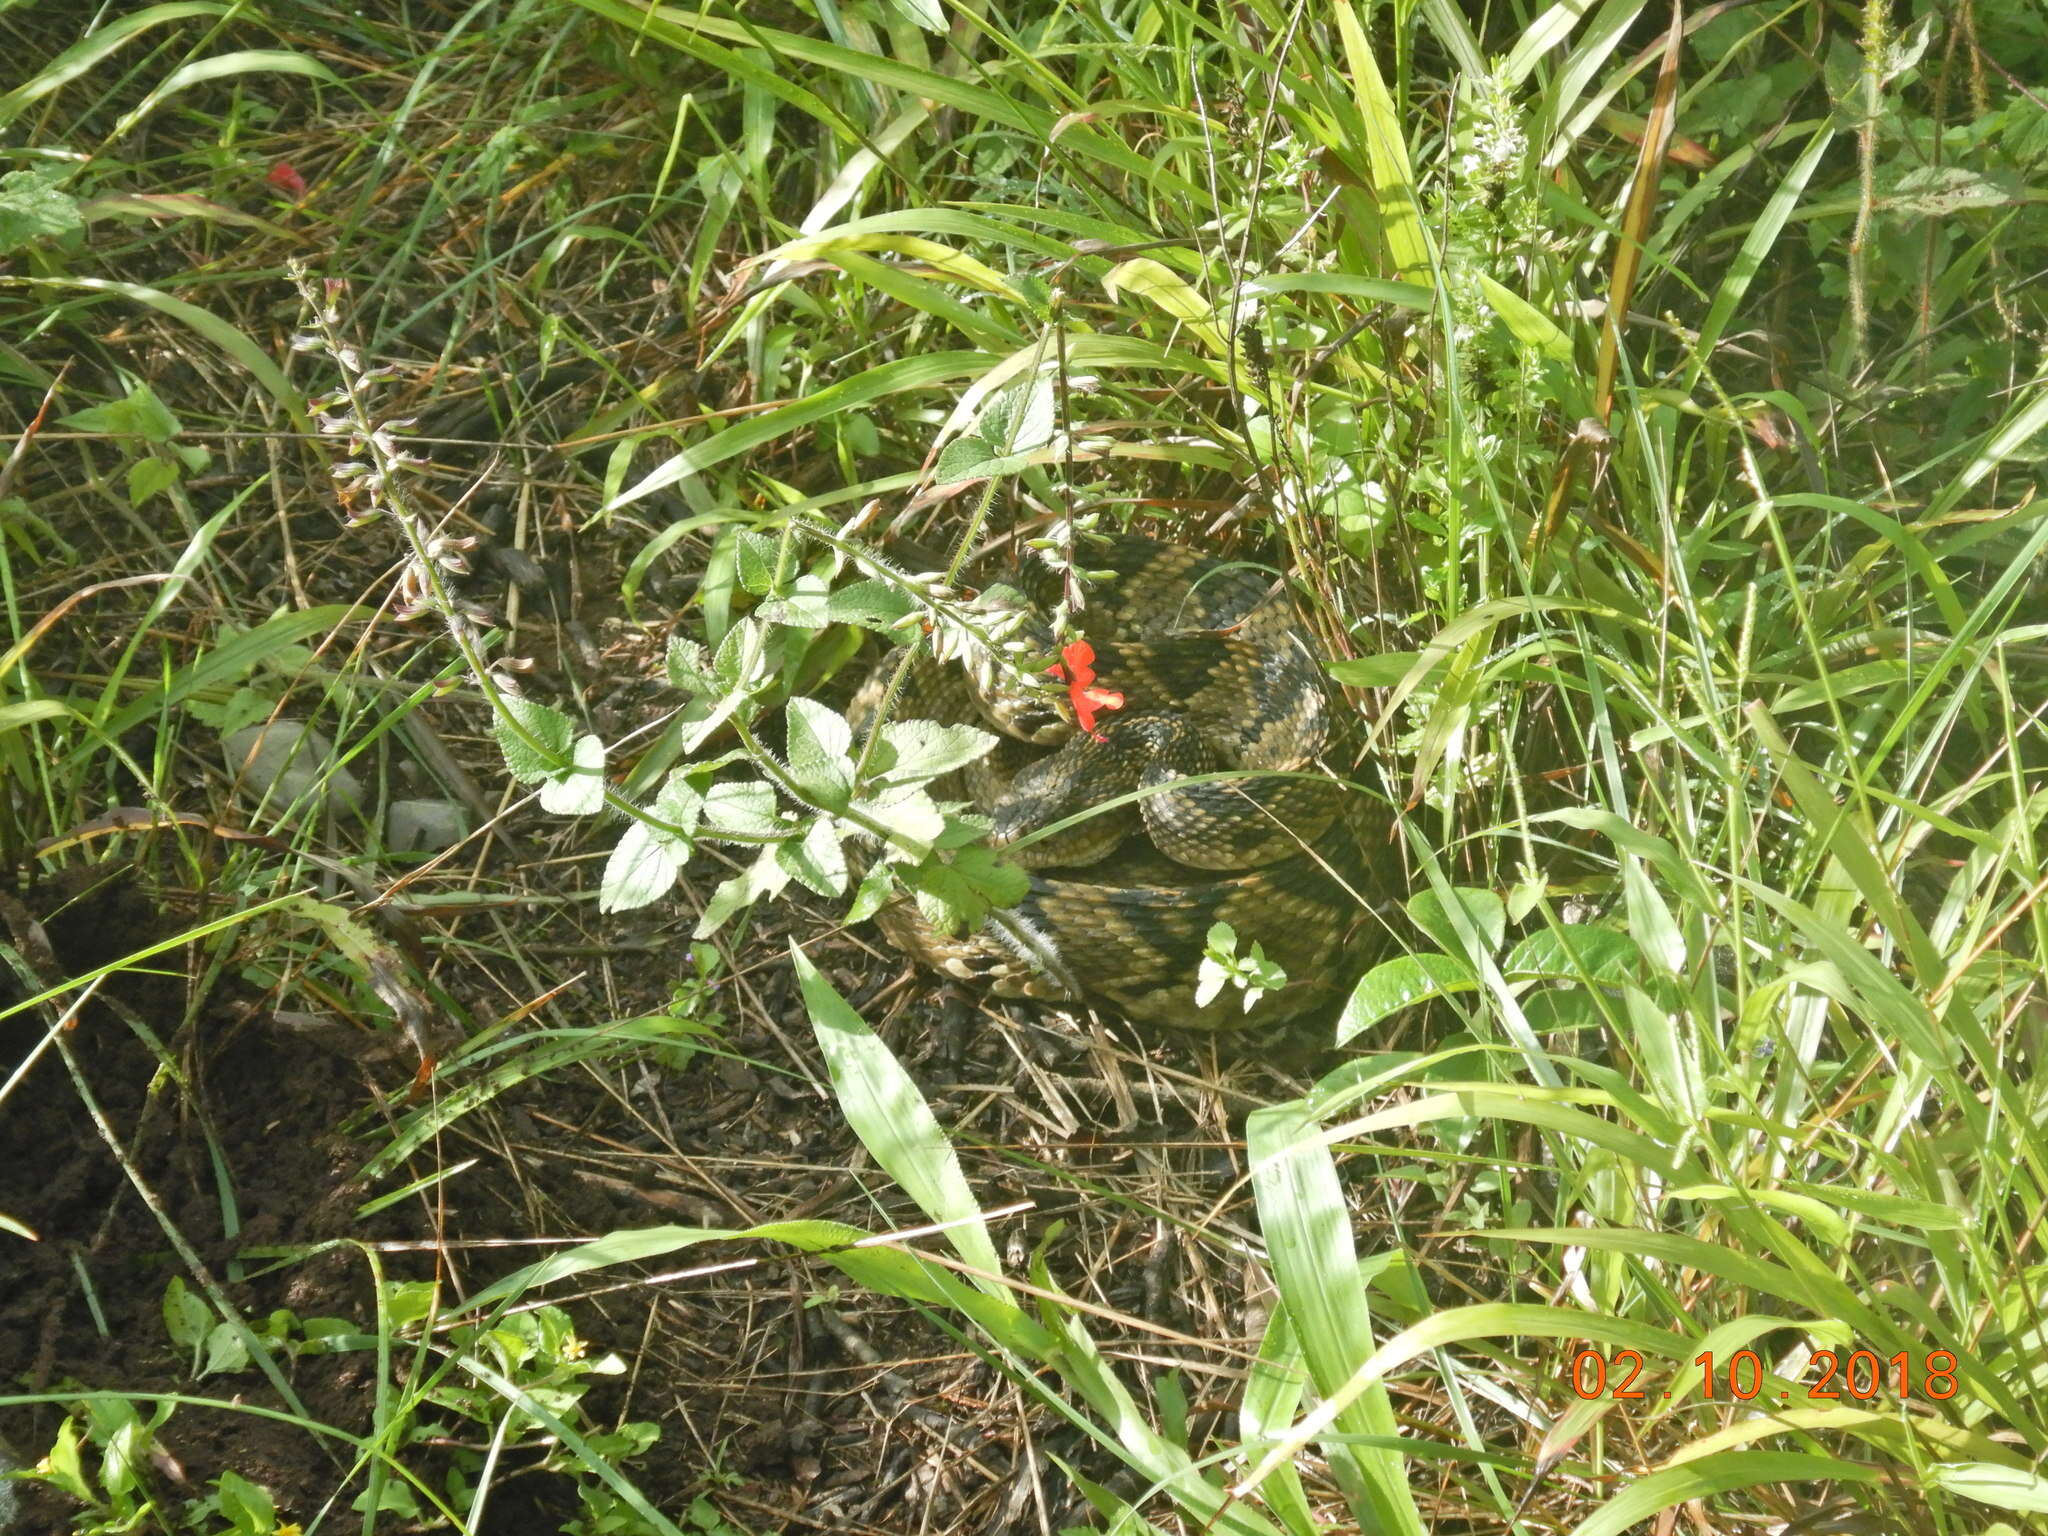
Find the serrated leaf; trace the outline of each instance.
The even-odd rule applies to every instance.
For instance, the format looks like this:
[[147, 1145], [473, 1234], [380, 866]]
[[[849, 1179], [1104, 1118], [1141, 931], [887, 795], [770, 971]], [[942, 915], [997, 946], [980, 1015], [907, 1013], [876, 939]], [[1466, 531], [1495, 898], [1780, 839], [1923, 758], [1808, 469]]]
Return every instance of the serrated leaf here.
[[766, 663], [766, 639], [760, 625], [748, 617], [729, 629], [711, 662], [708, 675], [693, 672], [696, 657], [671, 649], [671, 677], [685, 690], [696, 694], [699, 701], [713, 700], [703, 714], [682, 727], [679, 737], [681, 751], [692, 754], [729, 718], [750, 700], [753, 693], [767, 680], [770, 670]]
[[975, 430], [1000, 452], [1015, 453], [1042, 448], [1052, 440], [1055, 414], [1053, 381], [1048, 374], [1036, 373], [997, 392], [984, 403], [977, 415]]
[[661, 898], [671, 887], [692, 852], [692, 835], [703, 814], [704, 798], [687, 780], [687, 769], [674, 770], [646, 809], [650, 815], [673, 824], [679, 832], [635, 820], [629, 825], [608, 860], [601, 884], [599, 907], [605, 913], [636, 909]]
[[[564, 761], [570, 758], [575, 737], [574, 723], [566, 714], [536, 700], [505, 694], [501, 699], [504, 717], [494, 719], [493, 729], [508, 771], [521, 784], [539, 783], [558, 773]], [[537, 748], [514, 729], [512, 722], [540, 744]]]
[[949, 441], [941, 451], [935, 464], [933, 478], [935, 484], [950, 485], [1016, 473], [1030, 466], [1034, 459], [1031, 452], [1004, 453], [979, 434], [971, 433]]
[[766, 638], [760, 626], [752, 618], [741, 618], [726, 634], [719, 646], [713, 664], [714, 675], [725, 688], [743, 693], [750, 692], [764, 681], [769, 671], [765, 663]]
[[755, 611], [755, 617], [764, 623], [811, 631], [822, 629], [832, 622], [829, 616], [830, 594], [824, 577], [806, 574], [795, 579], [786, 595], [763, 602]]
[[776, 837], [786, 832], [789, 826], [778, 815], [778, 803], [772, 787], [758, 781], [737, 781], [712, 785], [705, 795], [703, 811], [707, 835], [734, 834], [747, 838]]
[[1994, 207], [2022, 201], [2026, 196], [2025, 189], [2006, 178], [1995, 178], [1955, 165], [1918, 167], [1901, 176], [1883, 203], [1892, 212], [1935, 217], [1948, 217], [1968, 208]]
[[538, 797], [539, 805], [550, 813], [564, 815], [588, 815], [603, 807], [605, 790], [604, 773], [606, 754], [604, 745], [596, 735], [585, 734], [574, 742], [571, 766], [549, 777], [542, 783]]
[[877, 823], [892, 836], [886, 854], [893, 860], [924, 857], [948, 828], [947, 818], [922, 788], [905, 787], [855, 801], [851, 812]]
[[823, 590], [823, 578], [801, 577], [790, 596], [764, 602], [755, 612], [761, 621], [790, 627], [815, 630], [830, 624], [844, 624], [886, 633], [917, 605], [900, 588], [880, 579], [864, 579], [828, 593]]
[[939, 849], [956, 849], [985, 840], [994, 829], [991, 818], [963, 811], [957, 806], [949, 803], [941, 808], [944, 814], [945, 827], [932, 845]]
[[850, 924], [865, 921], [875, 915], [896, 893], [896, 885], [890, 864], [878, 863], [867, 871], [856, 891], [847, 911], [845, 920]]
[[830, 818], [820, 817], [815, 820], [802, 838], [776, 845], [776, 856], [782, 868], [816, 895], [835, 897], [843, 893], [847, 884], [848, 867], [837, 829]]
[[734, 915], [757, 900], [778, 896], [787, 885], [791, 876], [778, 859], [779, 843], [763, 846], [753, 864], [740, 874], [721, 883], [707, 903], [693, 932], [693, 938], [702, 939], [710, 937]]
[[943, 932], [954, 933], [978, 928], [992, 909], [1015, 906], [1029, 891], [1029, 877], [1023, 869], [1000, 860], [995, 851], [980, 845], [961, 849], [948, 860], [932, 860], [899, 873], [911, 889], [926, 920]]
[[780, 540], [775, 536], [743, 530], [734, 539], [735, 567], [738, 580], [744, 590], [755, 596], [765, 596], [771, 589], [778, 559]]
[[947, 484], [1014, 473], [1031, 465], [1036, 454], [1052, 441], [1054, 422], [1054, 397], [1050, 378], [1036, 375], [996, 392], [979, 406], [972, 427], [943, 446], [933, 470], [936, 483]]
[[978, 761], [997, 745], [997, 737], [991, 733], [968, 725], [950, 725], [928, 720], [889, 721], [883, 728], [882, 744], [888, 749], [887, 769], [877, 777], [877, 784], [890, 786], [923, 782]]
[[813, 802], [832, 810], [843, 810], [851, 798], [855, 769], [851, 757], [853, 734], [849, 723], [833, 709], [815, 700], [801, 697], [791, 699], [786, 711], [788, 766], [792, 777]]
[[704, 694], [716, 691], [721, 686], [709, 658], [702, 645], [680, 636], [672, 636], [668, 643], [665, 656], [665, 670], [671, 685], [685, 692]]

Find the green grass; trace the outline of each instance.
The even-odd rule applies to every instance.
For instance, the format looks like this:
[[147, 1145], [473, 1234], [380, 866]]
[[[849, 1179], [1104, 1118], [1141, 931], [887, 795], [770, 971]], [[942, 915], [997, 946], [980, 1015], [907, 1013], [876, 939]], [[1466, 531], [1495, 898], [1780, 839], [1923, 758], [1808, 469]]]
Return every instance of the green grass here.
[[[1220, 521], [1240, 549], [1290, 567], [1353, 715], [1360, 793], [1402, 809], [1374, 897], [1402, 899], [1397, 952], [1358, 982], [1322, 1077], [1228, 1121], [1231, 1224], [1191, 1219], [1215, 1194], [1138, 1192], [955, 1130], [804, 953], [793, 962], [840, 1111], [887, 1178], [873, 1226], [925, 1219], [942, 1233], [856, 1247], [866, 1228], [828, 1219], [614, 1233], [468, 1295], [501, 1306], [592, 1269], [719, 1239], [820, 1255], [857, 1286], [914, 1307], [1095, 1450], [1070, 1476], [1109, 1529], [1621, 1532], [1698, 1499], [1712, 1521], [1816, 1522], [1838, 1502], [1889, 1529], [2038, 1530], [2048, 1518], [2040, 1236], [2048, 1153], [2041, 1130], [2043, 524], [2032, 503], [2048, 418], [2035, 290], [2048, 115], [2021, 85], [2048, 64], [2048, 33], [2029, 9], [1780, 3], [1701, 13], [1671, 50], [1657, 9], [1201, 5], [688, 7], [549, 0], [416, 32], [290, 6], [145, 9], [66, 69], [63, 28], [33, 7], [0, 17], [39, 65], [1, 99], [0, 189], [0, 379], [29, 401], [83, 360], [30, 444], [38, 477], [0, 488], [5, 848], [59, 867], [111, 806], [139, 806], [168, 826], [165, 862], [215, 899], [177, 938], [197, 968], [405, 1021], [409, 998], [463, 991], [396, 967], [331, 867], [372, 870], [370, 897], [402, 867], [331, 804], [342, 770], [387, 802], [425, 703], [451, 685], [541, 801], [503, 817], [513, 835], [568, 838], [608, 912], [644, 906], [728, 857], [703, 922], [740, 974], [782, 965], [775, 916], [803, 888], [839, 911], [864, 899], [822, 847], [884, 831], [909, 872], [947, 864], [872, 780], [832, 723], [861, 635], [916, 610], [948, 637], [973, 621], [880, 540], [885, 525], [943, 553], [1088, 512], [1194, 538]], [[686, 711], [610, 730], [573, 683], [547, 705], [503, 706], [503, 627], [466, 615], [448, 556], [480, 483], [505, 502], [493, 533], [544, 554], [576, 535], [629, 620], [684, 607]], [[499, 1093], [620, 1043], [544, 1011], [552, 979], [517, 922], [437, 951], [521, 976], [495, 1026], [460, 1003], [440, 1098], [370, 1135], [363, 1162], [430, 1195]], [[1263, 1308], [1242, 1336], [1212, 1307], [1206, 1355], [1160, 1365], [1151, 1320], [1087, 1298], [1092, 1225], [1016, 1256], [980, 1207], [993, 1180], [1023, 1170], [1082, 1209], [1156, 1219]], [[352, 456], [392, 477], [392, 513], [321, 549], [280, 613], [248, 611], [246, 542], [289, 519]], [[192, 799], [181, 763], [220, 750], [203, 730], [300, 719], [341, 743], [295, 809]], [[356, 427], [456, 400], [509, 457], [411, 467], [305, 428], [304, 399], [385, 362]], [[15, 938], [13, 965], [51, 1051], [79, 995], [121, 965], [57, 977]], [[1856, 1350], [1909, 1362], [1916, 1386], [1823, 1403], [1807, 1392]], [[348, 284], [321, 348], [289, 351], [306, 322], [286, 262]], [[354, 1443], [362, 1466], [399, 1468], [409, 1394]], [[477, 1368], [496, 1423], [549, 1423], [519, 1380]], [[1571, 1372], [1586, 1349], [1608, 1361], [1649, 1397], [1581, 1399]], [[360, 1343], [459, 1361], [441, 1333], [388, 1318]], [[282, 159], [311, 187], [247, 220], [248, 188]], [[109, 334], [126, 325], [194, 365], [178, 383]], [[608, 1461], [592, 1451], [585, 1479], [664, 1528]], [[550, 408], [547, 369], [582, 359], [594, 384]], [[397, 568], [436, 627], [382, 612]], [[1767, 1413], [1734, 1399], [1725, 1370], [1750, 1356]], [[123, 197], [196, 197], [160, 230]], [[200, 827], [231, 820], [265, 839], [202, 849]], [[1954, 1360], [1953, 1396], [1925, 1390], [1934, 1351]]]

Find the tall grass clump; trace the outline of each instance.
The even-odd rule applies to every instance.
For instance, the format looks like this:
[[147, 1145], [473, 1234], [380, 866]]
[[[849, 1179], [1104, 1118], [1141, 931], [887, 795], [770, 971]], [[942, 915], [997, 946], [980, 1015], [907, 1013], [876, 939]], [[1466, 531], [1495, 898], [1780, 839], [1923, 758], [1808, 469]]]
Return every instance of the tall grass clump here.
[[[898, 643], [1006, 655], [961, 584], [979, 547], [1130, 523], [1289, 571], [1346, 705], [1340, 772], [1377, 811], [1357, 960], [1316, 1077], [1229, 1116], [1227, 1191], [1174, 1238], [1235, 1277], [1243, 1305], [1202, 1337], [1085, 1298], [1072, 1238], [985, 1206], [983, 1170], [1027, 1173], [1074, 1206], [1145, 1199], [954, 1132], [806, 942], [754, 960], [794, 978], [838, 1107], [880, 1174], [862, 1193], [929, 1226], [806, 1220], [618, 1229], [451, 1299], [390, 1288], [350, 1347], [416, 1367], [344, 1448], [366, 1512], [480, 1528], [496, 1462], [449, 1495], [399, 1456], [415, 1412], [459, 1399], [498, 1437], [540, 1431], [618, 1529], [675, 1529], [615, 1466], [648, 1447], [640, 1425], [590, 1435], [569, 1414], [563, 1282], [715, 1241], [819, 1260], [949, 1333], [1082, 1451], [1058, 1464], [1107, 1529], [1287, 1533], [1734, 1528], [1991, 1532], [2048, 1529], [2042, 1042], [2044, 526], [2034, 504], [2048, 416], [2038, 284], [2048, 31], [2027, 5], [1785, 1], [1667, 14], [1638, 0], [1513, 7], [1133, 3], [779, 6], [579, 0], [517, 6], [494, 32], [469, 12], [410, 61], [512, 106], [475, 156], [437, 158], [422, 82], [320, 168], [354, 197], [324, 204], [312, 382], [192, 299], [202, 263], [144, 281], [87, 267], [73, 246], [115, 146], [188, 85], [270, 70], [330, 90], [329, 64], [240, 38], [86, 113], [102, 159], [0, 176], [0, 294], [49, 325], [117, 301], [234, 372], [221, 417], [260, 419], [348, 489], [444, 475], [382, 426], [483, 349], [535, 360], [473, 384], [479, 422], [527, 421], [568, 359], [605, 402], [520, 453], [503, 523], [612, 541], [617, 611], [636, 622], [683, 610], [666, 663], [683, 708], [609, 734], [581, 702], [521, 691], [514, 634], [463, 609], [457, 546], [433, 541], [495, 474], [360, 531], [409, 573], [411, 607], [441, 620], [396, 682], [309, 647], [361, 615], [307, 602], [145, 667], [125, 651], [82, 686], [38, 676], [58, 533], [21, 519], [0, 540], [9, 629], [0, 696], [10, 852], [114, 799], [174, 809], [173, 727], [189, 702], [274, 720], [313, 696], [334, 740], [383, 741], [436, 692], [463, 687], [541, 813], [590, 817], [606, 914], [648, 907], [715, 862], [695, 933], [744, 957], [754, 919], [801, 891], [856, 919], [907, 890], [949, 921], [999, 920], [1020, 882], [927, 792], [976, 742], [907, 728], [860, 741], [842, 710], [857, 659]], [[170, 577], [132, 623], [224, 571], [185, 420], [111, 372], [78, 432], [101, 443], [80, 478], [122, 518], [161, 496], [180, 526], [148, 547]], [[199, 941], [270, 912], [357, 996], [380, 976], [305, 814], [279, 822]], [[525, 1004], [483, 1027], [448, 1099], [402, 1105], [371, 1171], [412, 1170], [504, 1087], [598, 1048], [489, 1066]], [[64, 90], [183, 7], [149, 7], [0, 99], [0, 125], [47, 123]], [[407, 358], [322, 446], [304, 397], [365, 376], [355, 352]], [[68, 985], [17, 965], [56, 1050]], [[605, 132], [554, 143], [565, 77]], [[373, 219], [386, 166], [404, 165], [403, 219]], [[10, 350], [8, 382], [56, 380]], [[602, 196], [551, 191], [573, 165]]]
[[[2039, 156], [2039, 104], [1987, 75], [1985, 17], [1792, 4], [1668, 18], [1636, 4], [1558, 8], [1477, 30], [1457, 8], [1116, 7], [795, 17], [583, 0], [639, 43], [726, 71], [749, 105], [716, 162], [775, 216], [707, 332], [713, 354], [746, 354], [762, 411], [637, 444], [615, 465], [608, 516], [679, 493], [719, 572], [763, 532], [820, 531], [756, 587], [771, 602], [842, 571], [849, 513], [881, 497], [900, 529], [955, 531], [992, 481], [1001, 531], [1141, 505], [1156, 521], [1229, 525], [1295, 569], [1359, 718], [1360, 776], [1406, 809], [1381, 874], [1407, 900], [1402, 952], [1360, 980], [1336, 1029], [1362, 1055], [1243, 1126], [1271, 1318], [1238, 1387], [1236, 1428], [1194, 1445], [1174, 1377], [1112, 1367], [1042, 1259], [1028, 1276], [997, 1264], [937, 1128], [818, 973], [796, 962], [848, 1116], [955, 1249], [902, 1267], [840, 1233], [769, 1231], [949, 1320], [1141, 1474], [1136, 1503], [1087, 1484], [1105, 1519], [1251, 1529], [1552, 1528], [1615, 1533], [1685, 1505], [1817, 1531], [1857, 1510], [1886, 1528], [2029, 1529], [2041, 1510], [2040, 1091], [2029, 1068], [2039, 1012], [2040, 526], [2028, 482], [2048, 414], [2020, 271], [2038, 217], [2014, 189]], [[1360, 1253], [1352, 1224], [1393, 1182], [1429, 1213], [1424, 1230]], [[2010, 53], [2038, 61], [2043, 39], [2022, 27]], [[714, 645], [731, 609], [704, 604]]]

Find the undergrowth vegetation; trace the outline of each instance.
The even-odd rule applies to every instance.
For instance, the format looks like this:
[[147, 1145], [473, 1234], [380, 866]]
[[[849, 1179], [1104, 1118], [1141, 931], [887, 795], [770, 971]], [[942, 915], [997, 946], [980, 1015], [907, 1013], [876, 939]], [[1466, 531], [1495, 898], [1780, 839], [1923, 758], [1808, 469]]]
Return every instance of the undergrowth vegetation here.
[[[589, 1535], [808, 1527], [848, 1508], [799, 1443], [782, 1478], [736, 1471], [689, 1372], [658, 1365], [667, 1289], [755, 1274], [725, 1356], [753, 1349], [756, 1296], [780, 1295], [858, 1358], [864, 1318], [900, 1353], [877, 1402], [962, 1413], [937, 1462], [1007, 1457], [972, 1493], [876, 1474], [876, 1498], [922, 1497], [933, 1527], [1232, 1533], [2048, 1530], [2043, 1004], [2048, 610], [2037, 480], [2048, 433], [2042, 290], [2048, 22], [2031, 0], [1461, 5], [740, 3], [550, 0], [356, 14], [293, 0], [200, 1], [84, 19], [50, 4], [0, 8], [0, 387], [11, 443], [0, 469], [0, 848], [20, 887], [0, 897], [0, 1275], [21, 1266], [0, 1429], [21, 1531], [565, 1530]], [[1332, 764], [1377, 828], [1343, 1005], [1299, 1058], [1259, 1043], [1270, 965], [1216, 934], [1196, 986], [1243, 988], [1250, 1043], [1089, 1035], [1104, 1129], [1143, 1142], [1147, 1179], [1119, 1181], [1022, 1025], [984, 1009], [970, 1029], [1011, 1042], [937, 1092], [927, 1012], [847, 926], [904, 897], [941, 925], [1003, 924], [1026, 884], [936, 783], [989, 748], [981, 732], [850, 709], [856, 683], [921, 648], [1029, 683], [1047, 664], [974, 581], [989, 549], [1030, 546], [1085, 584], [1091, 533], [1128, 526], [1286, 572], [1344, 707]], [[731, 1188], [770, 1154], [691, 1142], [745, 1101], [818, 1188]], [[1186, 1122], [1149, 1127], [1124, 1069], [1195, 1100]], [[595, 1347], [577, 1331], [623, 1295], [645, 1322]], [[298, 1193], [249, 1184], [270, 1164], [308, 1169]], [[706, 1200], [651, 1213], [665, 1178]], [[915, 1384], [932, 1349], [965, 1375]]]

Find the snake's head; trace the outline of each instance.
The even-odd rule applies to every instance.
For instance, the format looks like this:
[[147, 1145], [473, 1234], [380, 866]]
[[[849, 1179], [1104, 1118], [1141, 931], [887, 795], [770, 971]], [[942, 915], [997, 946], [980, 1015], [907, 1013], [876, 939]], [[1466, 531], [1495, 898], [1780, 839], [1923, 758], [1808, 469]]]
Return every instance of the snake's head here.
[[1037, 746], [1058, 746], [1072, 737], [1076, 728], [1072, 719], [1061, 711], [1065, 693], [1055, 684], [1046, 690], [993, 690], [982, 699], [982, 707], [990, 722], [1015, 739]]

